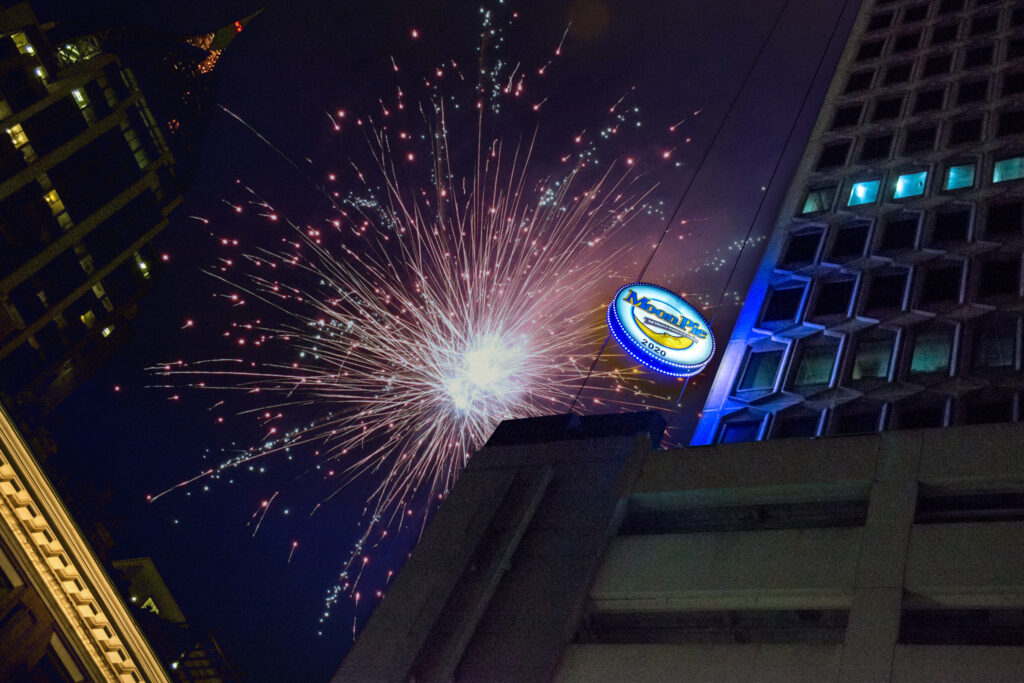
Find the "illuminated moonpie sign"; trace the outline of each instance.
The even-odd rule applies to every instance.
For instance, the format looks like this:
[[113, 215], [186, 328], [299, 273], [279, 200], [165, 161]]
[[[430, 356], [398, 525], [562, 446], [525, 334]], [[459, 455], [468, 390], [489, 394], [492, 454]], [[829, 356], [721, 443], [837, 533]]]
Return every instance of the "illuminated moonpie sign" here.
[[709, 325], [698, 310], [676, 294], [659, 286], [643, 283], [633, 283], [619, 289], [608, 308], [607, 316], [609, 328], [618, 342], [634, 359], [656, 371], [678, 377], [688, 377], [699, 373], [710, 362], [715, 350], [714, 338]]

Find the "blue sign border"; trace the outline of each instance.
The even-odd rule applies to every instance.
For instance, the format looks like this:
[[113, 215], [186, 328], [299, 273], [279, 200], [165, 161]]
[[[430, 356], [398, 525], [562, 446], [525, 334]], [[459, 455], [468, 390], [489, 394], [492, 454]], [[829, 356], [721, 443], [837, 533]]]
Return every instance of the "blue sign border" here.
[[[660, 286], [642, 282], [634, 282], [619, 288], [611, 300], [606, 315], [609, 329], [621, 347], [636, 361], [658, 372], [676, 377], [690, 377], [699, 373], [710, 363], [716, 350], [716, 341], [710, 326], [701, 313], [691, 304], [674, 292]], [[677, 363], [656, 357], [632, 338], [625, 329], [616, 312], [616, 302], [623, 291], [640, 285], [659, 290], [685, 303], [696, 315], [698, 319], [708, 330], [711, 346], [711, 351], [706, 361], [692, 365]]]

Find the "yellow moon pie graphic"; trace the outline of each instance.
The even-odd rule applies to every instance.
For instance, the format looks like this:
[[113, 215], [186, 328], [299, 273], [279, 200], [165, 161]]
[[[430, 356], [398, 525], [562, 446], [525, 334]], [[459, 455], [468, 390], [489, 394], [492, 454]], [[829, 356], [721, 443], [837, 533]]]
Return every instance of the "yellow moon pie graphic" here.
[[[682, 328], [654, 316], [641, 309], [634, 307], [632, 313], [634, 321], [644, 334], [657, 343], [668, 348], [679, 350], [686, 349], [695, 344], [695, 339]], [[664, 302], [657, 302], [664, 305]]]

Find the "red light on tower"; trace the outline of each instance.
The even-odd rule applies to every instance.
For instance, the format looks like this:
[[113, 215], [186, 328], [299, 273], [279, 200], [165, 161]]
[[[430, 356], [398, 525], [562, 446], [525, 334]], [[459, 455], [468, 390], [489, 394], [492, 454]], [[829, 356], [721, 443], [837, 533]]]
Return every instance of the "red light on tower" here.
[[243, 28], [243, 24], [239, 21], [235, 21], [234, 24], [235, 30], [236, 28], [236, 33], [241, 32]]

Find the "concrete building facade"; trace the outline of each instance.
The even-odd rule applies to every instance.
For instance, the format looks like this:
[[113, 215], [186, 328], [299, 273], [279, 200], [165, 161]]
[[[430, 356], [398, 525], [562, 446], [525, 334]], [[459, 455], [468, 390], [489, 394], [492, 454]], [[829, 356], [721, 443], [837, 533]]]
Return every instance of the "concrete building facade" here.
[[729, 342], [693, 440], [693, 445], [1016, 420], [1021, 419], [1021, 319], [1022, 304], [1021, 255], [1024, 245], [1024, 9], [1019, 3], [984, 0], [865, 0]]
[[1024, 656], [1024, 462], [1010, 445], [1024, 439], [1024, 425], [1004, 424], [900, 431], [849, 437], [773, 441], [672, 450], [654, 450], [664, 423], [654, 413], [577, 418], [558, 416], [501, 424], [490, 443], [474, 457], [333, 680], [641, 681], [686, 680], [747, 681], [1019, 681]]

